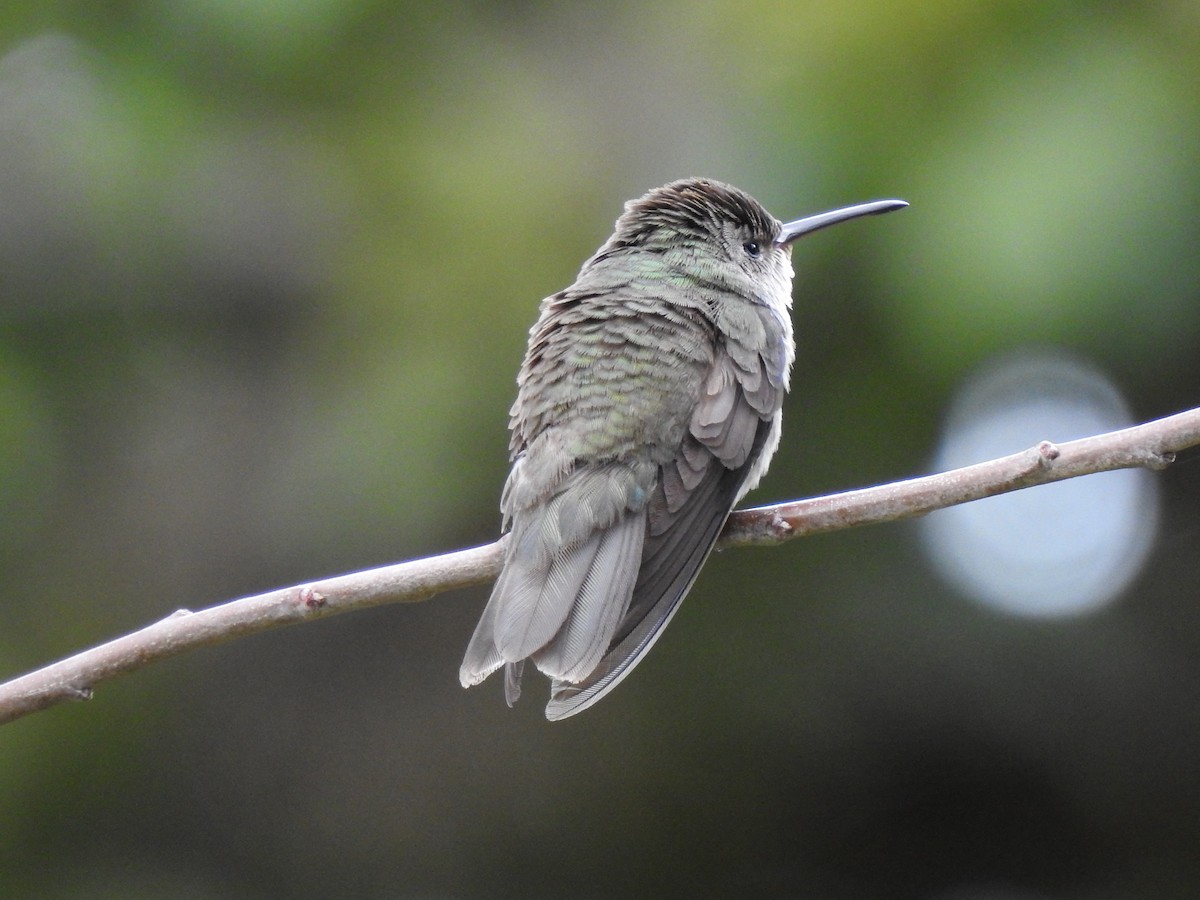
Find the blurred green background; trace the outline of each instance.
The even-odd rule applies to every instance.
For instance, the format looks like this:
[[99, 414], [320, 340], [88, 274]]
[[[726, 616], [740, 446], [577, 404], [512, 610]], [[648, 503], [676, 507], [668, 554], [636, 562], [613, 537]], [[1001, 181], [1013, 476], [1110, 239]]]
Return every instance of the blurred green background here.
[[[343, 0], [56, 3], [9, 0], [0, 12], [0, 580], [0, 666], [12, 676], [170, 613], [305, 580], [492, 540], [498, 527], [514, 376], [539, 299], [569, 283], [629, 198], [676, 177], [705, 174], [744, 187], [783, 219], [887, 195], [911, 201], [906, 212], [826, 231], [796, 247], [798, 357], [781, 450], [754, 503], [846, 489], [927, 471], [954, 387], [995, 354], [1026, 346], [1063, 347], [1107, 373], [1142, 420], [1200, 403], [1200, 3], [1067, 2], [417, 3]], [[179, 658], [102, 687], [92, 703], [60, 707], [0, 728], [0, 893], [7, 897], [487, 897], [752, 896], [982, 900], [1200, 895], [1200, 527], [1200, 468], [1185, 461], [1162, 474], [1162, 531], [1146, 568], [1116, 603], [1089, 617], [1028, 621], [983, 610], [942, 584], [921, 554], [913, 525], [884, 526], [714, 557], [665, 636], [636, 674], [591, 712], [552, 727], [542, 719], [542, 685], [510, 712], [497, 681], [465, 693], [456, 669], [487, 592], [482, 588], [244, 639]]]

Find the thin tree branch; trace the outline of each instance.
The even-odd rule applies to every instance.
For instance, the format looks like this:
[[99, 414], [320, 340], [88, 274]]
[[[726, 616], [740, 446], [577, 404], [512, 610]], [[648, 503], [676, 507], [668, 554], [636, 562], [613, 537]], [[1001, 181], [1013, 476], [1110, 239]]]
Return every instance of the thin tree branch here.
[[[281, 626], [389, 603], [423, 601], [441, 592], [490, 582], [501, 568], [501, 542], [317, 581], [228, 602], [196, 612], [182, 610], [146, 627], [0, 685], [0, 724], [69, 700], [89, 699], [96, 684], [192, 649]], [[807, 535], [919, 516], [931, 511], [993, 495], [1088, 474], [1124, 468], [1162, 469], [1173, 461], [1175, 453], [1200, 444], [1200, 412], [1197, 408], [1138, 426], [1058, 445], [1045, 442], [1013, 455], [943, 473], [850, 492], [733, 512], [720, 538], [723, 546], [769, 545]]]
[[1056, 445], [1046, 440], [1022, 452], [950, 471], [886, 485], [734, 512], [722, 536], [722, 544], [729, 546], [776, 543], [796, 537], [921, 516], [931, 511], [1020, 489], [1089, 474], [1126, 468], [1164, 469], [1179, 451], [1200, 445], [1200, 407], [1129, 428]]

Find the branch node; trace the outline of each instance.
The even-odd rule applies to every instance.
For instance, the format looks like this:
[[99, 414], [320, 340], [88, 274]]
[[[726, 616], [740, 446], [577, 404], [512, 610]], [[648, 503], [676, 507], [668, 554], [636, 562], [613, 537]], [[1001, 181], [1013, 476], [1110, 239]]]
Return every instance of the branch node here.
[[1043, 440], [1036, 446], [1035, 450], [1038, 467], [1042, 469], [1049, 469], [1055, 460], [1057, 460], [1061, 452], [1055, 444], [1049, 441]]
[[784, 542], [793, 536], [794, 526], [776, 509], [768, 508], [738, 511], [740, 533], [728, 544], [737, 545], [770, 544]]
[[88, 687], [78, 687], [74, 685], [65, 685], [62, 690], [65, 698], [76, 701], [87, 701], [92, 699], [94, 695], [92, 688]]
[[777, 513], [773, 513], [768, 524], [770, 532], [781, 541], [786, 540], [791, 536], [794, 529], [791, 523], [781, 515]]
[[300, 590], [300, 601], [308, 608], [312, 610], [320, 609], [326, 605], [327, 597], [310, 586], [306, 586]]
[[180, 608], [171, 613], [168, 618], [175, 619], [193, 615], [192, 611], [186, 608]]
[[1161, 452], [1148, 451], [1146, 460], [1144, 464], [1147, 468], [1158, 471], [1169, 467], [1176, 459], [1176, 453], [1169, 451]]

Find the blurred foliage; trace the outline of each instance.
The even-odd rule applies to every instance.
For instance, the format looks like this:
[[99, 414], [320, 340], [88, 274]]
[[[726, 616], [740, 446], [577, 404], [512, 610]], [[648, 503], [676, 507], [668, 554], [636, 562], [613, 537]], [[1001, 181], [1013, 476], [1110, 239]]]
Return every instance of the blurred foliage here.
[[[0, 15], [0, 570], [9, 589], [0, 610], [3, 668], [12, 675], [184, 607], [490, 539], [497, 527], [514, 374], [540, 298], [568, 283], [629, 198], [676, 177], [699, 173], [737, 183], [785, 218], [877, 196], [904, 196], [912, 210], [825, 233], [796, 249], [798, 358], [783, 447], [756, 502], [840, 489], [923, 471], [953, 386], [994, 353], [1030, 343], [1063, 345], [1112, 375], [1142, 419], [1200, 403], [1200, 93], [1200, 7], [1191, 2], [613, 3], [162, 0], [98, 3], [8, 1]], [[1200, 799], [1196, 467], [1164, 473], [1165, 528], [1149, 568], [1118, 606], [1086, 619], [1028, 623], [981, 612], [932, 579], [908, 527], [892, 526], [715, 557], [650, 661], [595, 711], [551, 728], [535, 696], [509, 712], [494, 684], [463, 693], [454, 675], [484, 591], [234, 642], [103, 687], [94, 703], [47, 712], [0, 729], [0, 894], [17, 897], [422, 896], [1187, 897], [1200, 891], [1194, 811]]]

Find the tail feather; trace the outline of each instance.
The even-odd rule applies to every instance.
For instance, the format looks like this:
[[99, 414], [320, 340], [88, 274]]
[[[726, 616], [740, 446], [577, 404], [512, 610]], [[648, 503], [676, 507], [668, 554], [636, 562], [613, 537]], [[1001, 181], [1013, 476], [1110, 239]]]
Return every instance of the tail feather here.
[[505, 574], [512, 573], [502, 586], [498, 583], [491, 602], [496, 602], [496, 614], [493, 624], [492, 638], [499, 653], [509, 663], [529, 657], [553, 640], [570, 613], [575, 599], [580, 592], [603, 542], [604, 532], [597, 531], [580, 543], [562, 548], [544, 563], [516, 556], [506, 563]]
[[553, 678], [578, 681], [590, 674], [600, 662], [628, 608], [638, 572], [645, 529], [645, 513], [630, 515], [603, 533], [563, 626], [552, 641], [532, 656], [539, 670]]
[[521, 662], [529, 657], [547, 675], [578, 680], [592, 672], [607, 649], [628, 607], [638, 571], [645, 528], [645, 511], [629, 513], [610, 527], [598, 530], [582, 542], [560, 549], [547, 559], [544, 554], [524, 555], [519, 533], [509, 537], [507, 561], [468, 646], [459, 675], [464, 687], [480, 683], [503, 665], [506, 669], [506, 697], [511, 705], [520, 695]]
[[512, 708], [519, 699], [521, 692], [521, 683], [524, 664], [524, 659], [516, 662], [505, 663], [505, 697], [508, 707]]

